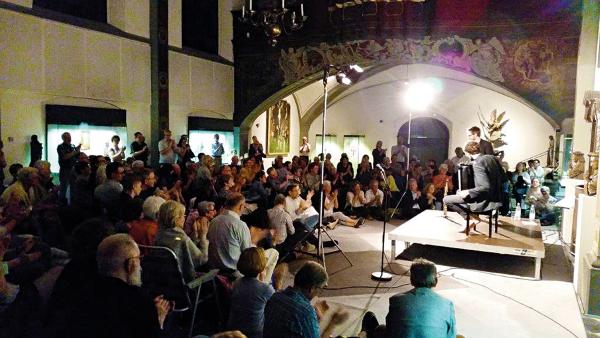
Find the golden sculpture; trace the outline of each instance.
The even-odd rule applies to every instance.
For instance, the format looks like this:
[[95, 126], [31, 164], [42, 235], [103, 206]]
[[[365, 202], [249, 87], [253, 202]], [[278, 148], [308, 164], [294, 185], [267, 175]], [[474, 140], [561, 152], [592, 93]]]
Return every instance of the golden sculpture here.
[[585, 185], [585, 193], [590, 196], [595, 196], [597, 192], [598, 168], [598, 164], [599, 158], [598, 153], [588, 153], [589, 161], [589, 171], [587, 175], [586, 174], [587, 181]]
[[571, 161], [569, 163], [569, 167], [568, 174], [569, 178], [574, 179], [585, 179], [585, 158], [583, 153], [579, 151], [574, 151], [572, 155]]

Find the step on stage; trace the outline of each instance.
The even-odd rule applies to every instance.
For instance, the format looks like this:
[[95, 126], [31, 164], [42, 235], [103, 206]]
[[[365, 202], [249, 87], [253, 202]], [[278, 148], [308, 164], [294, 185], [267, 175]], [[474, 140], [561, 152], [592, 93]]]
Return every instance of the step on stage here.
[[407, 249], [413, 243], [443, 247], [509, 255], [530, 257], [535, 259], [535, 278], [539, 280], [541, 276], [541, 261], [545, 256], [545, 249], [542, 237], [542, 231], [538, 220], [532, 221], [525, 219], [518, 221], [514, 220], [509, 217], [500, 216], [498, 220], [498, 233], [492, 233], [492, 238], [488, 238], [488, 226], [487, 217], [482, 216], [482, 221], [477, 225], [476, 229], [472, 229], [469, 236], [459, 232], [466, 227], [466, 220], [455, 212], [448, 212], [447, 217], [443, 217], [443, 211], [433, 210], [426, 210], [403, 224], [388, 234], [388, 239], [392, 241], [391, 251], [392, 257], [396, 258], [396, 241], [404, 241]]

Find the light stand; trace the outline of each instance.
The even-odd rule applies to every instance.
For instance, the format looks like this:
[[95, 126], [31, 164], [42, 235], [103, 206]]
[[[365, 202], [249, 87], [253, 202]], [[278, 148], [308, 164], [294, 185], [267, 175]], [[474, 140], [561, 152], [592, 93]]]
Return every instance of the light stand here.
[[[350, 66], [346, 65], [337, 67], [333, 65], [325, 65], [323, 69], [323, 92], [324, 102], [322, 124], [322, 133], [321, 152], [324, 158], [325, 150], [324, 146], [325, 140], [326, 124], [328, 104], [328, 90], [327, 85], [331, 69], [337, 70], [336, 80], [343, 85], [350, 85], [358, 79], [359, 74], [363, 72], [362, 68], [355, 65]], [[321, 261], [326, 271], [324, 246], [323, 245], [322, 234], [325, 234], [333, 243], [337, 250], [343, 254], [345, 258], [352, 267], [353, 264], [349, 258], [339, 246], [338, 244], [323, 227], [324, 196], [323, 187], [325, 166], [323, 161], [321, 165], [319, 213], [319, 220], [317, 232], [318, 240], [317, 255]]]
[[382, 176], [384, 180], [386, 188], [384, 190], [384, 216], [382, 238], [382, 245], [380, 270], [372, 273], [370, 277], [374, 280], [380, 281], [387, 282], [392, 280], [392, 275], [384, 271], [385, 239], [387, 219], [387, 215], [386, 214], [388, 206], [388, 202], [389, 200], [388, 195], [390, 191], [388, 182], [387, 181], [386, 174], [384, 170], [382, 170]]

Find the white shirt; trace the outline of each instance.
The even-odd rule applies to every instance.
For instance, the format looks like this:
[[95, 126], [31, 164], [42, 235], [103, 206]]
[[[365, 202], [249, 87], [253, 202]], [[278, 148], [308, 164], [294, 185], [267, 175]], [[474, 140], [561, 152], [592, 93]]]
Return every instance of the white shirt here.
[[379, 196], [379, 205], [383, 202], [384, 198], [384, 196], [383, 191], [382, 191], [378, 189], [376, 194], [375, 195], [371, 189], [370, 189], [366, 192], [365, 196], [367, 204], [375, 200], [377, 195], [378, 196]]
[[353, 192], [349, 192], [348, 191], [346, 200], [348, 205], [352, 206], [354, 208], [361, 207], [365, 206], [360, 202], [361, 199], [365, 199], [365, 193], [361, 190], [359, 193], [359, 197], [357, 201], [353, 201], [355, 196]]
[[308, 143], [301, 145], [299, 152], [301, 156], [308, 156], [310, 153], [310, 144]]
[[[163, 164], [164, 163], [172, 164], [176, 163], [177, 156], [173, 149], [171, 148], [171, 144], [166, 142], [163, 138], [162, 140], [160, 140], [158, 144], [159, 152], [165, 150], [165, 149], [169, 149], [165, 154], [159, 153], [159, 163]], [[171, 142], [175, 142], [172, 139]]]
[[300, 204], [304, 202], [304, 199], [300, 197], [293, 199], [288, 195], [286, 198], [286, 204], [285, 211], [291, 216], [293, 220], [299, 219], [303, 219], [314, 215], [318, 215], [317, 211], [312, 206], [302, 211], [297, 210], [300, 208]]

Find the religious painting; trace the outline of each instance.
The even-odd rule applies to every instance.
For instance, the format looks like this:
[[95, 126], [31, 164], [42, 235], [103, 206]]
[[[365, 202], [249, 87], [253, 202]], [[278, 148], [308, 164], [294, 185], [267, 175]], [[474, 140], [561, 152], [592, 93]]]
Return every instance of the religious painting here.
[[291, 106], [287, 101], [282, 100], [267, 109], [267, 155], [287, 155], [290, 151], [290, 130]]

